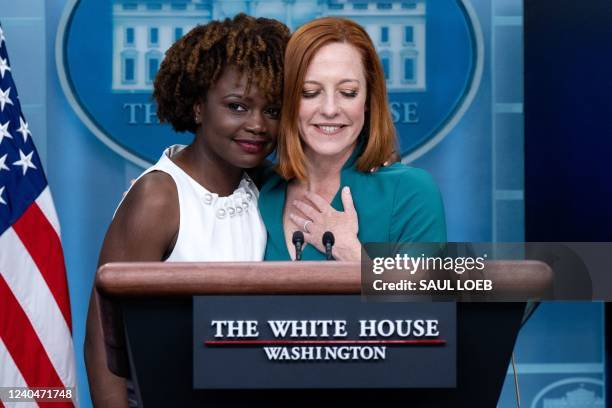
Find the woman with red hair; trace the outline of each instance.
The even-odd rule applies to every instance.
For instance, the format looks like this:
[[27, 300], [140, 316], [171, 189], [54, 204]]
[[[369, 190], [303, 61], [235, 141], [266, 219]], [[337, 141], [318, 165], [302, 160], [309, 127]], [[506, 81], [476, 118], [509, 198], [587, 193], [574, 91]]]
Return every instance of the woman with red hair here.
[[446, 240], [444, 209], [439, 191], [431, 176], [424, 171], [397, 163], [374, 172], [368, 170], [383, 165], [396, 149], [396, 137], [388, 105], [383, 69], [371, 40], [363, 27], [348, 19], [328, 17], [318, 19], [304, 25], [292, 35], [286, 49], [283, 92], [283, 105], [280, 124], [277, 173], [268, 178], [261, 190], [259, 207], [268, 232], [265, 260], [296, 259], [292, 239], [293, 231], [302, 230], [307, 244], [301, 258], [308, 260], [325, 259], [325, 249], [321, 239], [326, 230], [335, 235], [334, 257], [339, 260], [360, 260], [362, 242], [442, 242]]

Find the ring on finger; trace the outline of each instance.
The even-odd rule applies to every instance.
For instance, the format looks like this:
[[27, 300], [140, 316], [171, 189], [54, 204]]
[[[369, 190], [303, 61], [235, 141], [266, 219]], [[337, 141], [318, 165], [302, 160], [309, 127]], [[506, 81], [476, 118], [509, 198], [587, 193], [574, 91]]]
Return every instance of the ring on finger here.
[[308, 229], [308, 224], [313, 222], [310, 220], [306, 220], [304, 223], [303, 228], [304, 232], [309, 233], [311, 232]]

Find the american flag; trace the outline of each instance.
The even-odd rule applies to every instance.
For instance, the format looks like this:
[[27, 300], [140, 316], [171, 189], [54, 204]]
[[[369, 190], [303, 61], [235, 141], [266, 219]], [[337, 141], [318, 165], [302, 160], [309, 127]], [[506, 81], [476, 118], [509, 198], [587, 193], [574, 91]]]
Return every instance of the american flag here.
[[[22, 112], [7, 53], [4, 33], [0, 25], [0, 387], [75, 387], [76, 379], [73, 347], [70, 303], [63, 255], [60, 238], [60, 227], [46, 178], [26, 120]], [[72, 402], [54, 403], [42, 403], [38, 406], [71, 407], [77, 404]], [[15, 404], [20, 407], [37, 406], [35, 402]]]

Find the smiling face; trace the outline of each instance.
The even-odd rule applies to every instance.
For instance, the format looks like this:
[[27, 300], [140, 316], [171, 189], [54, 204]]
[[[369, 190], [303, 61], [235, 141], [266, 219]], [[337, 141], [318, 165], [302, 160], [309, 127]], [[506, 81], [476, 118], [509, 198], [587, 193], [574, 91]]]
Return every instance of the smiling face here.
[[214, 158], [240, 168], [249, 168], [259, 165], [268, 154], [273, 150], [278, 132], [278, 125], [280, 109], [280, 103], [269, 103], [262, 92], [252, 85], [246, 93], [247, 83], [246, 77], [234, 68], [228, 67], [206, 94], [206, 99], [194, 107], [198, 124], [197, 137], [201, 138], [207, 149]]
[[347, 43], [334, 42], [321, 47], [314, 56], [306, 72], [299, 109], [299, 133], [303, 143], [304, 153], [311, 159], [317, 156], [337, 157], [342, 160], [349, 157], [364, 126], [367, 95], [367, 86], [362, 61], [362, 56], [358, 49]]

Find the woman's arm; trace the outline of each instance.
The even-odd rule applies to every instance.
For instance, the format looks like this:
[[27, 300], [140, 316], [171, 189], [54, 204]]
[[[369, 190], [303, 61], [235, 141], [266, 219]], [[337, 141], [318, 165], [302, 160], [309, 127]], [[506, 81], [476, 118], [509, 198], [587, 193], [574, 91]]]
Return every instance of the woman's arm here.
[[[174, 182], [170, 176], [161, 172], [153, 172], [142, 177], [132, 188], [120, 206], [107, 232], [100, 255], [98, 267], [108, 262], [133, 261], [160, 261], [171, 251], [177, 236], [179, 224], [179, 209], [177, 191]], [[91, 294], [87, 319], [85, 343], [85, 359], [92, 401], [95, 407], [127, 407], [127, 395], [124, 378], [116, 376], [108, 370], [101, 322], [98, 297], [94, 288]]]
[[114, 374], [108, 369], [107, 364], [106, 353], [99, 310], [99, 305], [97, 293], [94, 288], [91, 293], [88, 311], [86, 327], [86, 333], [84, 347], [84, 354], [92, 402], [94, 407], [127, 407], [127, 393], [125, 379]]

